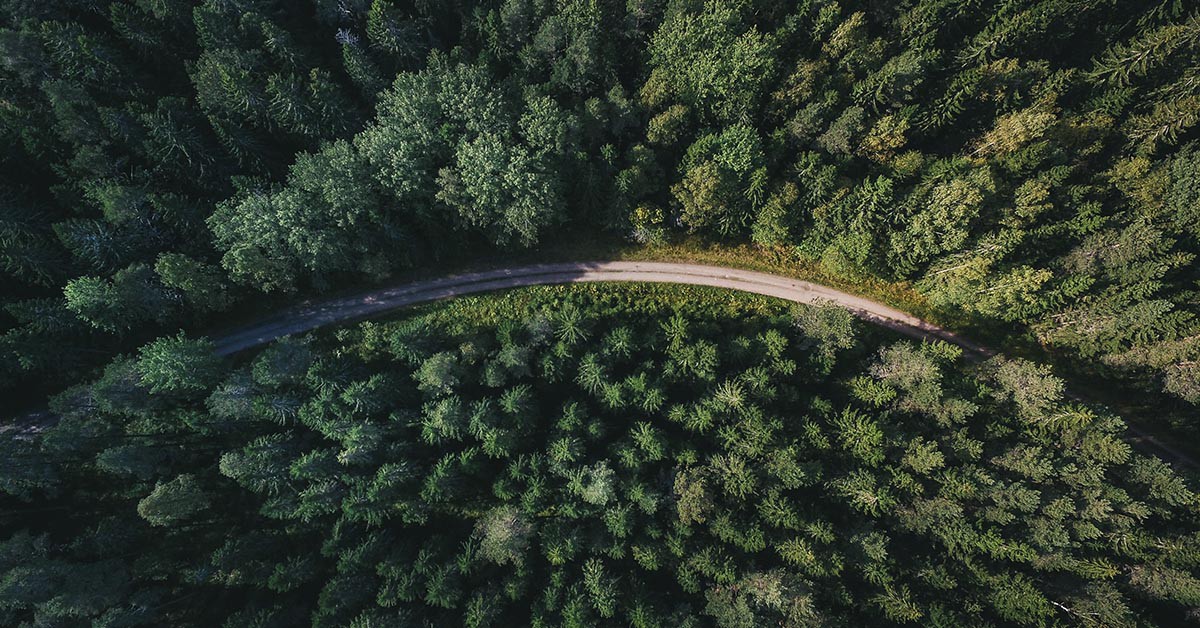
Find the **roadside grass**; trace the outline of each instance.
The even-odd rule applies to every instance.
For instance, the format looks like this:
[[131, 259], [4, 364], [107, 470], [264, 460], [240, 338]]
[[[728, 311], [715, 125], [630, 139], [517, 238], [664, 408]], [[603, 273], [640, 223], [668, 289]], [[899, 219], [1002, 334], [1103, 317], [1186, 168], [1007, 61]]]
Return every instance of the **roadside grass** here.
[[614, 315], [660, 316], [679, 311], [704, 315], [713, 318], [734, 318], [750, 316], [785, 316], [795, 304], [768, 296], [701, 286], [643, 283], [580, 283], [523, 287], [501, 292], [462, 296], [452, 300], [422, 304], [390, 318], [386, 321], [420, 319], [432, 325], [442, 326], [453, 332], [464, 332], [479, 328], [494, 327], [505, 322], [523, 320], [530, 312], [544, 308], [550, 312], [570, 307], [580, 308], [590, 317], [606, 317]]
[[[773, 273], [821, 284], [893, 306], [1007, 355], [1050, 365], [1056, 375], [1066, 381], [1068, 388], [1093, 403], [1107, 407], [1152, 436], [1172, 443], [1193, 457], [1200, 457], [1200, 427], [1195, 424], [1195, 409], [1181, 401], [1102, 370], [1072, 354], [1041, 345], [1029, 330], [1019, 326], [936, 308], [908, 282], [891, 282], [863, 273], [836, 272], [792, 247], [766, 248], [748, 245], [728, 245], [684, 235], [662, 244], [638, 245], [613, 237], [563, 237], [529, 251], [448, 262], [398, 273], [379, 283], [358, 282], [342, 284], [339, 289], [308, 296], [309, 302], [351, 294], [373, 287], [389, 286], [499, 266], [572, 261], [651, 261], [700, 263]], [[707, 302], [735, 308], [770, 298], [696, 286], [645, 285], [637, 290], [610, 293], [671, 295], [669, 300]], [[297, 304], [296, 295], [273, 295], [258, 299], [226, 317], [220, 326], [208, 328], [207, 335], [215, 336], [278, 309]], [[469, 316], [483, 322], [501, 320], [505, 307], [512, 311], [522, 306], [520, 301], [490, 299], [488, 294], [453, 299], [452, 309], [472, 308]], [[518, 299], [534, 299], [544, 295], [564, 295], [573, 290], [600, 290], [600, 283], [571, 286], [548, 286], [510, 291]], [[446, 304], [433, 303], [375, 320], [390, 320], [420, 312], [440, 311]], [[448, 325], [454, 318], [434, 317], [429, 320]], [[635, 301], [626, 300], [622, 307], [631, 307]]]
[[402, 284], [502, 266], [560, 262], [597, 261], [647, 261], [696, 263], [766, 272], [817, 283], [869, 298], [915, 315], [929, 322], [955, 330], [976, 329], [971, 320], [951, 312], [939, 311], [906, 282], [889, 282], [863, 274], [854, 276], [830, 272], [818, 262], [789, 247], [765, 248], [748, 245], [727, 245], [704, 240], [697, 237], [683, 236], [664, 244], [639, 245], [616, 237], [561, 237], [538, 248], [516, 253], [489, 255], [401, 271], [379, 282], [356, 281], [338, 284], [336, 289], [313, 293], [259, 295], [242, 301], [242, 305], [205, 330], [206, 335], [217, 336], [279, 309], [303, 303], [346, 296], [368, 289]]
[[1195, 408], [1183, 401], [1129, 380], [1073, 353], [1041, 345], [1031, 331], [1021, 326], [936, 308], [908, 282], [890, 282], [863, 273], [851, 274], [835, 272], [790, 246], [770, 249], [746, 245], [721, 245], [696, 238], [684, 237], [665, 244], [642, 246], [598, 243], [592, 245], [594, 250], [575, 248], [577, 260], [587, 253], [612, 259], [639, 261], [682, 261], [726, 266], [773, 273], [819, 283], [890, 305], [1014, 358], [1022, 358], [1050, 366], [1072, 392], [1092, 403], [1106, 407], [1154, 437], [1168, 442], [1195, 458], [1200, 456], [1200, 429]]
[[[713, 287], [676, 284], [598, 282], [520, 287], [498, 292], [470, 295], [418, 305], [369, 320], [314, 332], [319, 340], [332, 341], [330, 347], [364, 352], [363, 357], [380, 354], [386, 350], [386, 340], [398, 327], [433, 328], [452, 336], [468, 336], [479, 333], [493, 333], [496, 328], [513, 323], [524, 324], [535, 312], [554, 313], [574, 307], [589, 321], [616, 317], [657, 318], [664, 320], [677, 312], [685, 314], [690, 320], [711, 322], [762, 318], [789, 324], [797, 307], [815, 307], [768, 296]], [[910, 339], [892, 330], [858, 321], [855, 335], [866, 347]]]
[[993, 349], [1004, 349], [1005, 354], [1046, 362], [1045, 350], [1027, 330], [1012, 324], [971, 316], [960, 311], [936, 307], [908, 281], [888, 281], [866, 273], [836, 272], [794, 247], [767, 248], [743, 244], [733, 245], [717, 243], [697, 237], [684, 236], [662, 244], [640, 245], [619, 241], [586, 240], [545, 249], [540, 261], [569, 261], [604, 260], [682, 262], [705, 264], [765, 272], [816, 283], [879, 302], [912, 314], [928, 322], [965, 336]]
[[556, 261], [585, 261], [591, 259], [601, 260], [683, 262], [725, 266], [788, 276], [825, 285], [870, 298], [935, 322], [940, 315], [930, 306], [925, 298], [906, 283], [887, 282], [866, 275], [850, 276], [831, 273], [818, 262], [789, 247], [766, 248], [743, 244], [732, 245], [716, 243], [699, 238], [683, 236], [666, 243], [641, 245], [623, 241], [590, 239], [546, 248], [541, 259], [546, 262], [548, 256]]

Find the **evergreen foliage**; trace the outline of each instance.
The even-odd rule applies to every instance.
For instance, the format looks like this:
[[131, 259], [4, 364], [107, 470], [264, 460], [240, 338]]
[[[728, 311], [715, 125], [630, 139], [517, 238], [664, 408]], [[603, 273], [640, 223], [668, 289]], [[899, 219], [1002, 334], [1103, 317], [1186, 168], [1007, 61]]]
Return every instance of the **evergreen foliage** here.
[[1150, 625], [1182, 622], [1200, 607], [1195, 494], [1164, 462], [1137, 454], [1122, 439], [1120, 419], [1072, 400], [1046, 368], [1003, 356], [969, 367], [950, 346], [875, 342], [845, 312], [722, 310], [724, 300], [670, 310], [638, 299], [577, 298], [460, 316], [457, 310], [275, 344], [244, 362], [215, 356], [204, 332], [277, 302], [478, 258], [605, 236], [654, 245], [685, 234], [707, 242], [754, 245], [850, 281], [879, 279], [911, 287], [943, 316], [1014, 342], [1036, 341], [1073, 365], [1147, 391], [1155, 409], [1189, 416], [1180, 433], [1195, 434], [1200, 391], [1200, 11], [1183, 0], [445, 0], [0, 0], [0, 400], [20, 412], [51, 395], [52, 429], [0, 432], [0, 625], [730, 625]]
[[[651, 243], [684, 232], [719, 241], [789, 248], [839, 274], [909, 281], [944, 312], [1030, 331], [1039, 341], [1106, 372], [1190, 402], [1200, 401], [1200, 322], [1195, 311], [1197, 89], [1200, 17], [1181, 2], [982, 1], [913, 0], [897, 3], [749, 0], [411, 2], [395, 0], [312, 0], [299, 8], [274, 0], [205, 0], [194, 7], [150, 1], [30, 3], [14, 0], [0, 5], [4, 195], [0, 196], [1, 381], [12, 391], [47, 374], [36, 352], [85, 344], [79, 367], [182, 326], [206, 322], [262, 291], [312, 291], [487, 252], [523, 250], [565, 235], [587, 239], [600, 230]], [[73, 314], [26, 321], [22, 311], [64, 307]]]
[[[0, 467], [10, 500], [57, 497], [72, 505], [52, 526], [23, 523], [0, 544], [0, 616], [6, 625], [120, 621], [124, 625], [782, 625], [1148, 625], [1181, 621], [1200, 601], [1195, 545], [1200, 516], [1192, 487], [1160, 461], [1136, 453], [1123, 441], [1121, 420], [1064, 398], [1061, 382], [1031, 363], [1000, 358], [971, 368], [948, 345], [878, 342], [841, 312], [748, 298], [722, 307], [633, 289], [551, 289], [461, 301], [402, 320], [275, 344], [243, 363], [216, 364], [202, 342], [173, 337], [146, 348], [135, 363], [115, 363], [103, 379], [55, 400], [63, 421], [22, 458], [55, 469], [33, 484], [15, 467]], [[96, 492], [91, 477], [115, 487]]]

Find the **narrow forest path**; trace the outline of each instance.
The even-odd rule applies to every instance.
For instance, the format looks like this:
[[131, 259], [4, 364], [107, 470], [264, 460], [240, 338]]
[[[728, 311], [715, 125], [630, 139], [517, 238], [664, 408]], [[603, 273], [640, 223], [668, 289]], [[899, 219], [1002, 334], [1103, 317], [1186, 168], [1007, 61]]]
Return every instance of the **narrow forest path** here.
[[[218, 354], [228, 355], [263, 345], [281, 337], [302, 333], [325, 326], [365, 319], [401, 308], [460, 296], [528, 286], [592, 282], [645, 282], [705, 286], [753, 293], [805, 304], [829, 304], [845, 308], [863, 320], [917, 339], [946, 341], [963, 348], [966, 358], [977, 360], [994, 355], [994, 351], [902, 311], [868, 299], [818, 284], [780, 275], [709, 265], [668, 262], [599, 261], [526, 265], [453, 275], [386, 288], [378, 288], [350, 296], [303, 303], [212, 339]], [[1192, 457], [1129, 424], [1128, 440], [1134, 445], [1165, 460], [1198, 470], [1200, 466]], [[41, 418], [30, 421], [41, 428], [46, 420], [43, 412]]]
[[[460, 274], [373, 290], [350, 296], [301, 304], [214, 339], [217, 352], [225, 356], [258, 346], [281, 337], [301, 333], [331, 324], [360, 320], [396, 309], [466, 295], [529, 286], [592, 282], [646, 282], [706, 286], [748, 292], [806, 304], [829, 304], [845, 308], [863, 320], [917, 339], [946, 341], [963, 348], [966, 357], [975, 361], [994, 355], [994, 351], [907, 313], [877, 302], [829, 287], [780, 275], [718, 266], [669, 262], [598, 261], [526, 265]], [[1165, 459], [1199, 471], [1200, 465], [1193, 458], [1130, 424], [1128, 439], [1134, 446]]]
[[830, 304], [845, 308], [864, 320], [918, 339], [941, 339], [964, 348], [972, 357], [993, 355], [990, 350], [904, 312], [874, 301], [825, 286], [780, 275], [724, 267], [686, 263], [602, 261], [528, 265], [454, 275], [387, 288], [375, 289], [351, 296], [302, 304], [213, 339], [219, 354], [227, 355], [263, 344], [283, 336], [300, 333], [327, 325], [361, 319], [399, 308], [465, 295], [528, 286], [591, 282], [649, 282], [706, 286], [754, 293], [806, 304]]

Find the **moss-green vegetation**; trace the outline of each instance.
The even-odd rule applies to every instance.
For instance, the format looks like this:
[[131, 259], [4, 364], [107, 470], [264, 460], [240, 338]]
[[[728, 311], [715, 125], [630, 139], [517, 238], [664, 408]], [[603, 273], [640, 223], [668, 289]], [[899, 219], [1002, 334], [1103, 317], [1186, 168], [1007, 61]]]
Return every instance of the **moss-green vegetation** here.
[[[1075, 392], [1162, 427], [1185, 447], [1198, 442], [1200, 391], [1200, 14], [1184, 0], [0, 0], [0, 507], [0, 623], [43, 626], [488, 624], [795, 625], [823, 618], [833, 625], [1165, 624], [1198, 614], [1195, 496], [1160, 463], [1130, 453], [1116, 419], [1068, 401], [1041, 364], [1052, 364]], [[226, 362], [197, 337], [301, 300], [474, 266], [583, 257], [682, 259], [770, 270], [849, 289], [945, 325], [1009, 355], [972, 372], [947, 347], [896, 345], [875, 330], [850, 338], [845, 314], [790, 314], [766, 299], [687, 288], [549, 288], [428, 307], [402, 320], [322, 333]], [[17, 438], [7, 420], [66, 390]]]
[[0, 173], [7, 191], [0, 206], [0, 387], [30, 398], [80, 377], [112, 355], [179, 328], [218, 324], [298, 296], [454, 267], [488, 258], [537, 253], [562, 241], [627, 241], [658, 246], [686, 234], [732, 247], [730, 254], [665, 244], [649, 254], [768, 262], [793, 273], [850, 287], [1010, 349], [1045, 344], [1080, 368], [1166, 395], [1149, 402], [1175, 412], [1200, 398], [1200, 336], [1195, 307], [1197, 220], [1198, 18], [1181, 1], [913, 0], [904, 2], [643, 0], [598, 2], [311, 0], [299, 8], [276, 0], [184, 2], [0, 2]]
[[57, 507], [52, 525], [31, 526], [0, 544], [0, 619], [7, 625], [95, 620], [104, 625], [401, 625], [536, 626], [987, 625], [1081, 623], [1120, 626], [1178, 622], [1200, 599], [1197, 498], [1188, 485], [1156, 459], [1138, 455], [1123, 440], [1120, 420], [1063, 399], [1062, 383], [1031, 363], [1000, 358], [969, 368], [950, 345], [886, 341], [841, 310], [793, 306], [761, 297], [661, 286], [541, 287], [427, 306], [402, 318], [282, 341], [228, 365], [204, 355], [205, 342], [167, 338], [109, 366], [101, 379], [55, 399], [63, 421], [36, 444], [9, 445], [4, 490], [30, 501], [7, 516]]

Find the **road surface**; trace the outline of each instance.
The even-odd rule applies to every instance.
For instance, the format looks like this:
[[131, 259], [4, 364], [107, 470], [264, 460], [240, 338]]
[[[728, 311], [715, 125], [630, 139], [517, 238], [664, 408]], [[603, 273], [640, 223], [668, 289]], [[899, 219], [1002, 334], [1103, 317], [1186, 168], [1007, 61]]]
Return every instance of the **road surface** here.
[[[871, 300], [818, 284], [773, 274], [700, 264], [656, 262], [600, 261], [530, 265], [454, 275], [389, 288], [372, 290], [358, 295], [304, 304], [214, 339], [217, 352], [225, 356], [262, 345], [283, 336], [298, 334], [328, 325], [363, 319], [396, 309], [460, 296], [527, 286], [593, 282], [646, 282], [706, 286], [754, 293], [805, 304], [830, 304], [845, 308], [867, 322], [883, 326], [916, 339], [945, 341], [963, 348], [965, 357], [976, 360], [994, 355], [994, 351], [904, 312]], [[1137, 447], [1196, 470], [1200, 467], [1191, 457], [1130, 425], [1129, 440]]]
[[459, 296], [527, 286], [591, 282], [640, 282], [697, 285], [749, 292], [807, 304], [831, 304], [846, 308], [862, 319], [918, 339], [940, 339], [961, 346], [974, 356], [992, 355], [992, 351], [906, 313], [873, 301], [818, 284], [766, 273], [713, 266], [683, 263], [610, 261], [531, 265], [455, 275], [391, 288], [374, 290], [353, 296], [306, 304], [287, 310], [215, 339], [218, 354], [227, 355], [267, 343], [279, 337], [301, 333], [327, 325], [362, 319], [395, 309]]
[[[375, 289], [352, 296], [304, 303], [213, 339], [218, 354], [228, 355], [263, 345], [281, 337], [298, 334], [329, 325], [360, 320], [401, 308], [460, 296], [528, 286], [592, 282], [648, 282], [706, 286], [759, 294], [805, 304], [830, 304], [845, 308], [862, 319], [917, 339], [942, 340], [964, 348], [964, 356], [975, 361], [995, 354], [991, 350], [897, 309], [822, 285], [778, 275], [723, 267], [686, 263], [601, 261], [530, 265], [454, 275], [387, 288]], [[1192, 469], [1200, 469], [1200, 465], [1187, 455], [1130, 425], [1128, 441], [1144, 450]], [[55, 423], [51, 414], [45, 411], [31, 414], [0, 429], [29, 437]]]

